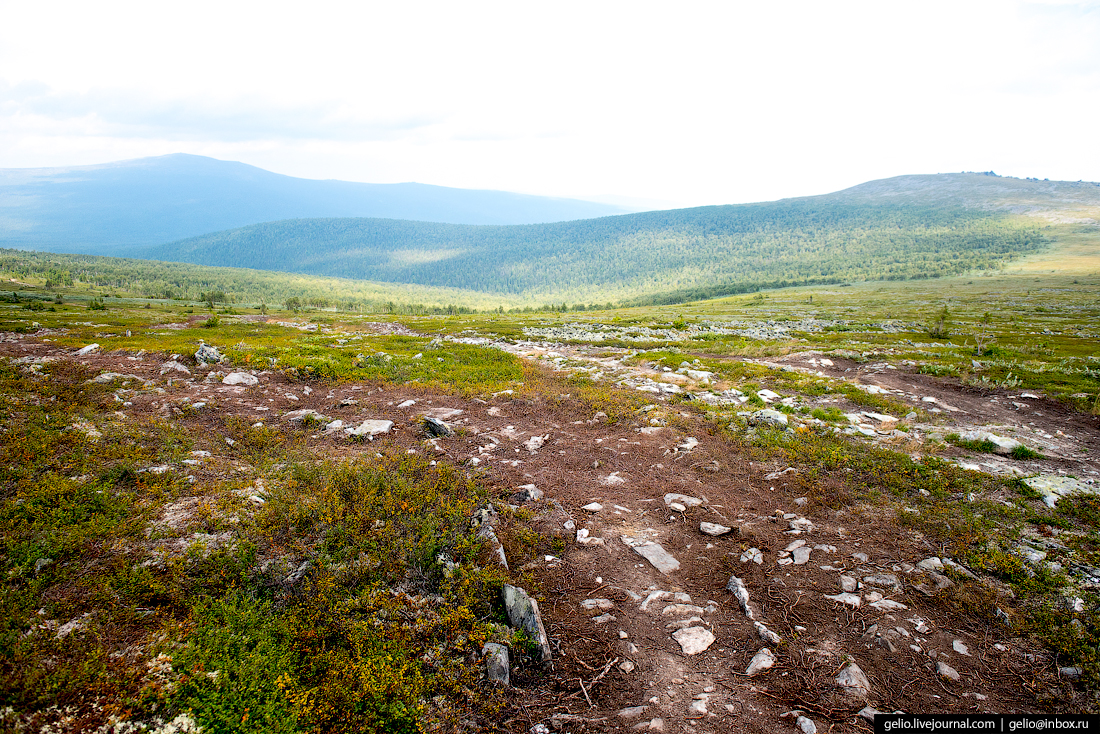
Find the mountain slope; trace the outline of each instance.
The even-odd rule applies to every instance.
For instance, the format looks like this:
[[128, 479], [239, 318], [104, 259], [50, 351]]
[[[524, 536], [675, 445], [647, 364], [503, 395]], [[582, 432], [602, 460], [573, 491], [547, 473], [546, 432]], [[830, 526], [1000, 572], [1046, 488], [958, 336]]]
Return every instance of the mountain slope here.
[[209, 232], [280, 219], [316, 217], [378, 217], [475, 224], [511, 224], [560, 221], [596, 217], [628, 211], [621, 207], [576, 200], [532, 196], [496, 191], [458, 189], [414, 183], [372, 184], [292, 178], [244, 164], [182, 154], [90, 166], [40, 169], [0, 169], [0, 245], [56, 251], [110, 254], [120, 247], [164, 243]]
[[758, 287], [849, 280], [922, 278], [1001, 266], [1011, 258], [1037, 250], [1044, 241], [1034, 220], [1010, 214], [962, 208], [889, 202], [875, 204], [847, 202], [825, 196], [758, 204], [692, 208], [539, 225], [475, 226], [374, 219], [320, 219], [271, 222], [134, 251], [129, 255], [144, 258], [460, 288], [536, 299], [611, 300], [673, 292], [694, 297], [736, 292]]

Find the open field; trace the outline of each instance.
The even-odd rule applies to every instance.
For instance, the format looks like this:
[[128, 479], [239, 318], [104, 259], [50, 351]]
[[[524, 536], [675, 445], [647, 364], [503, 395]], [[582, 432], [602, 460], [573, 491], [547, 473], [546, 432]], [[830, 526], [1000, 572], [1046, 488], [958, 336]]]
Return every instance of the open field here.
[[[84, 296], [0, 303], [0, 473], [1, 644], [0, 693], [5, 727], [62, 731], [154, 731], [167, 721], [208, 731], [443, 730], [527, 731], [540, 722], [567, 731], [615, 731], [643, 722], [652, 729], [789, 731], [792, 708], [837, 731], [867, 730], [859, 711], [1080, 711], [1100, 707], [1100, 516], [1093, 490], [1100, 475], [1100, 277], [1030, 272], [933, 280], [793, 288], [675, 306], [560, 313], [397, 314], [299, 313], [108, 299], [105, 310], [90, 310]], [[500, 593], [506, 581], [528, 590], [540, 603], [551, 659], [507, 616]], [[504, 643], [511, 655], [510, 687], [485, 680], [484, 643]], [[851, 661], [859, 665], [870, 689], [839, 686], [834, 678]], [[744, 671], [766, 646], [774, 665], [750, 677]], [[202, 343], [216, 346], [223, 361], [201, 364], [194, 356]], [[453, 436], [426, 433], [425, 415], [448, 423]]]

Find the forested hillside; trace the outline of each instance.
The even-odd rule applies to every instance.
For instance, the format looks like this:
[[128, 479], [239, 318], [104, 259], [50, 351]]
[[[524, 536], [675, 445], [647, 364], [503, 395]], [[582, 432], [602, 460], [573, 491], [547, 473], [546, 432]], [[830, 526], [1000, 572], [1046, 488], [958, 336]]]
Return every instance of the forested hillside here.
[[928, 278], [999, 267], [1012, 258], [1038, 249], [1044, 239], [1035, 220], [1009, 214], [953, 207], [901, 204], [835, 203], [824, 196], [762, 204], [705, 207], [634, 214], [551, 224], [510, 226], [469, 226], [380, 219], [315, 219], [272, 222], [197, 237], [132, 253], [145, 258], [459, 288], [539, 299], [595, 300], [713, 296], [764, 287], [855, 280]]

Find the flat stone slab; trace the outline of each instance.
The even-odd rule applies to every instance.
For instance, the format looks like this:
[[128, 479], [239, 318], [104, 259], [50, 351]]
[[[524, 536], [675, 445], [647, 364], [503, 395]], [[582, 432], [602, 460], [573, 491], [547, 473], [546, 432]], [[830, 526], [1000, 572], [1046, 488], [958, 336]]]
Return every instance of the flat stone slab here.
[[710, 647], [716, 640], [715, 636], [708, 630], [703, 627], [695, 626], [678, 630], [671, 635], [679, 643], [685, 655], [694, 655], [704, 651]]
[[254, 386], [259, 383], [259, 379], [255, 376], [248, 373], [240, 372], [234, 372], [227, 375], [222, 379], [222, 383], [228, 385], [235, 385]]
[[349, 429], [345, 429], [349, 436], [370, 436], [387, 433], [393, 428], [393, 422], [388, 420], [364, 420], [359, 426]]
[[667, 507], [673, 504], [679, 504], [687, 508], [700, 506], [704, 503], [704, 499], [699, 498], [678, 493], [668, 493], [664, 495], [664, 501]]
[[753, 676], [774, 666], [776, 659], [770, 649], [765, 647], [760, 650], [755, 654], [746, 670], [746, 675]]
[[715, 523], [705, 522], [700, 522], [700, 531], [705, 534], [710, 536], [717, 537], [731, 532], [732, 528]]
[[680, 569], [680, 562], [659, 544], [651, 541], [623, 536], [622, 541], [648, 561], [659, 571], [664, 574], [669, 574]]

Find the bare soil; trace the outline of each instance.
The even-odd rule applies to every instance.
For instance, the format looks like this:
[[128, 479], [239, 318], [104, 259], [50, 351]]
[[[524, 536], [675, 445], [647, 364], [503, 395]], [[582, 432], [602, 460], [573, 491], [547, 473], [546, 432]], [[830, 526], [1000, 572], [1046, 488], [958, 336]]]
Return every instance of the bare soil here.
[[[395, 421], [394, 430], [370, 443], [353, 443], [341, 434], [309, 433], [311, 445], [337, 456], [389, 445], [462, 465], [506, 492], [531, 483], [544, 492], [543, 500], [528, 502], [542, 535], [566, 540], [561, 557], [510, 558], [514, 573], [527, 573], [542, 591], [541, 609], [554, 652], [549, 666], [517, 665], [500, 728], [523, 733], [541, 722], [566, 731], [795, 731], [794, 711], [801, 711], [822, 730], [870, 730], [870, 724], [856, 714], [865, 707], [914, 712], [1022, 712], [1040, 709], [1049, 690], [1067, 687], [1051, 654], [1022, 640], [1001, 638], [998, 632], [914, 590], [912, 582], [928, 579], [904, 569], [940, 552], [924, 538], [902, 530], [873, 508], [804, 510], [796, 501], [794, 473], [774, 475], [786, 466], [755, 463], [733, 452], [725, 439], [709, 434], [698, 415], [672, 406], [675, 425], [653, 429], [641, 420], [615, 424], [562, 407], [500, 395], [488, 401], [466, 400], [409, 386], [291, 384], [281, 373], [258, 373], [261, 383], [252, 389], [202, 381], [204, 371], [159, 374], [166, 356], [111, 352], [77, 358], [97, 370], [139, 375], [166, 389], [165, 394], [137, 390], [118, 410], [129, 419], [155, 415], [210, 424], [209, 445], [196, 448], [225, 452], [212, 415], [199, 412], [177, 415], [182, 400], [211, 401], [219, 414], [237, 414], [272, 425], [288, 425], [282, 414], [307, 407], [348, 425], [375, 418]], [[1095, 474], [1100, 438], [1098, 420], [1044, 399], [1022, 399], [1008, 391], [981, 391], [902, 369], [879, 369], [835, 359], [826, 375], [882, 386], [917, 407], [924, 396], [958, 409], [937, 414], [941, 429], [1005, 424], [1041, 437], [1045, 470]], [[687, 656], [669, 626], [694, 616], [716, 639], [705, 651]], [[0, 346], [2, 356], [72, 357], [72, 353], [29, 337], [8, 336]], [[783, 639], [778, 645], [762, 640], [726, 585], [734, 574], [744, 580], [760, 622]], [[664, 575], [623, 541], [624, 536], [657, 542], [679, 561], [679, 569]], [[445, 418], [458, 435], [428, 442], [421, 427], [421, 415], [440, 408], [461, 411]], [[843, 692], [833, 679], [853, 659], [872, 685], [867, 697]], [[858, 609], [824, 597], [840, 593], [841, 574], [861, 580], [864, 601]], [[805, 564], [779, 565], [780, 552], [799, 539], [815, 548]], [[750, 678], [744, 670], [763, 646], [776, 653], [775, 667]], [[702, 499], [702, 505], [681, 512], [665, 506], [669, 492]], [[881, 609], [869, 605], [867, 592], [876, 591], [905, 608]], [[784, 512], [812, 521], [813, 531], [794, 535]], [[902, 589], [862, 581], [875, 574], [895, 574]], [[718, 538], [699, 532], [703, 521], [734, 528]], [[601, 542], [579, 545], [566, 520]], [[607, 599], [613, 606], [606, 611], [581, 607], [587, 599]], [[936, 674], [937, 661], [958, 671], [958, 681]], [[740, 560], [749, 547], [761, 550], [763, 564]], [[807, 354], [775, 361], [806, 366]], [[671, 592], [643, 608], [643, 601], [655, 591]], [[677, 449], [690, 436], [699, 442], [689, 450]], [[537, 449], [524, 445], [535, 436], [546, 438]], [[594, 501], [603, 506], [598, 512], [581, 509]]]

